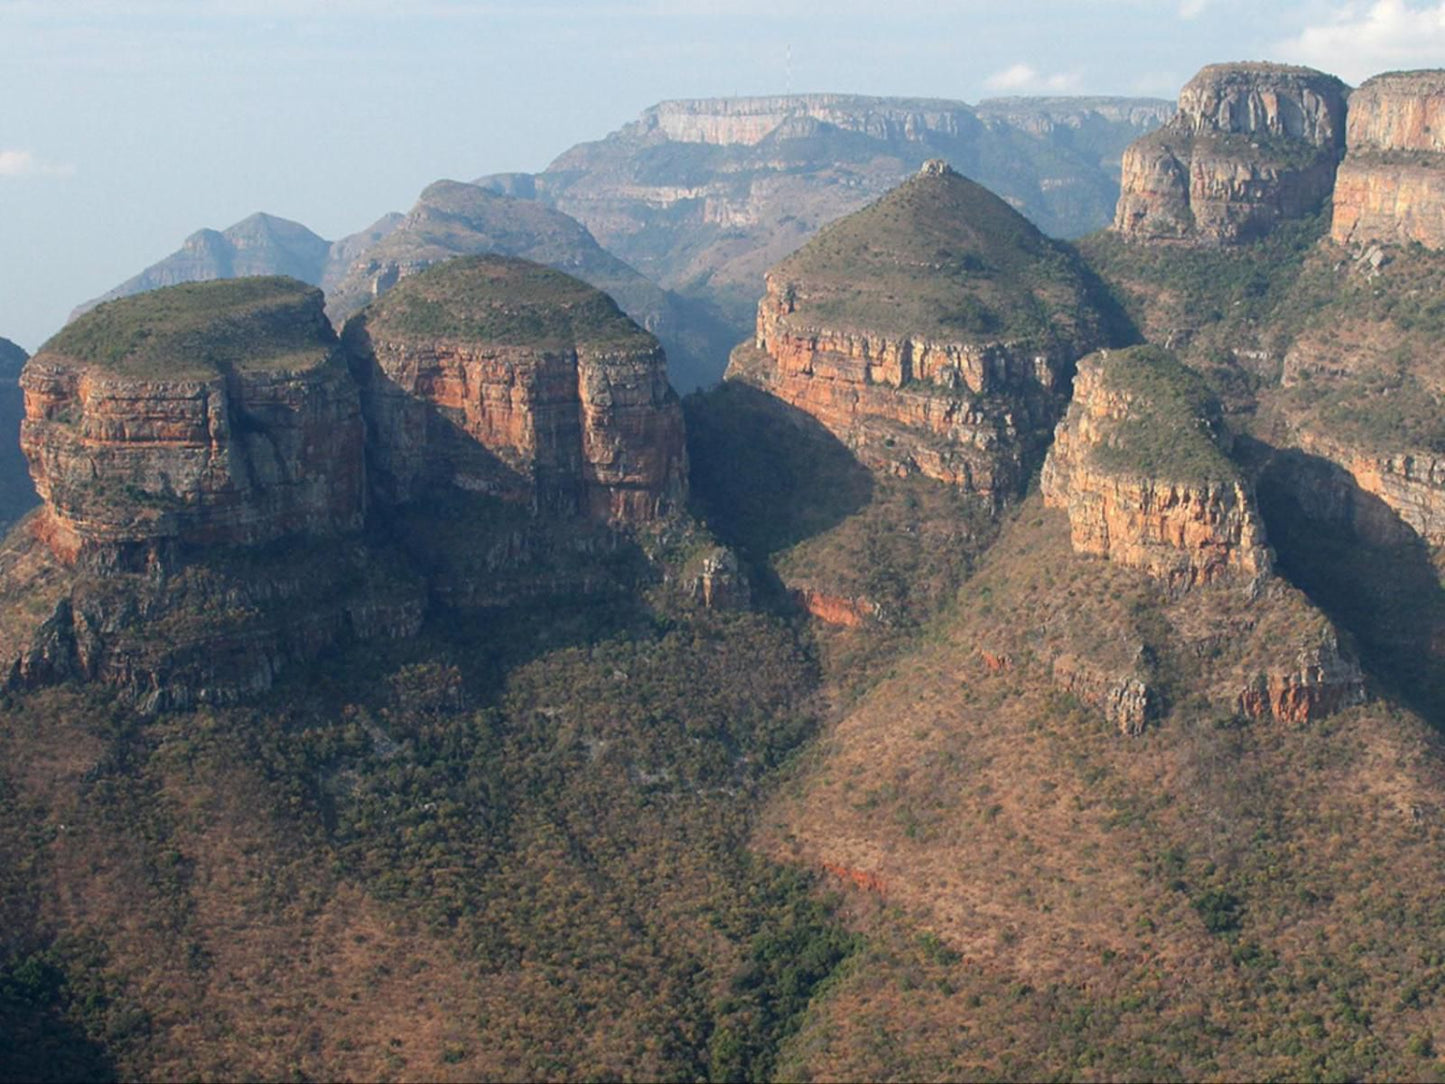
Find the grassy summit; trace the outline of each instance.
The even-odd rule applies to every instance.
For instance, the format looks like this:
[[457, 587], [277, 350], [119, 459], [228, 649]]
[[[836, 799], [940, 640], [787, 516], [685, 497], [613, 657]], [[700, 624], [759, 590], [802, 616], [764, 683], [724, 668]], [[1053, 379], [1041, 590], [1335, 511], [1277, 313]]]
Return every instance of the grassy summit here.
[[624, 314], [608, 295], [566, 274], [520, 259], [495, 255], [457, 258], [408, 277], [365, 310], [367, 325], [373, 330], [405, 337], [481, 341], [497, 345], [551, 349], [578, 347], [643, 350], [655, 347], [655, 340]]
[[951, 170], [931, 165], [868, 207], [828, 227], [774, 270], [775, 279], [799, 287], [798, 322], [955, 341], [982, 341], [1066, 335], [1098, 322], [1087, 301], [1086, 276], [1070, 248], [1051, 240], [999, 197]]
[[1238, 467], [1221, 451], [1217, 435], [1222, 429], [1219, 405], [1200, 377], [1180, 363], [1169, 351], [1150, 345], [1109, 352], [1100, 362], [1104, 390], [1129, 397], [1128, 417], [1110, 425], [1105, 442], [1092, 453], [1104, 469], [1127, 471], [1158, 479], [1183, 482], [1229, 482], [1240, 478]]
[[337, 340], [324, 316], [322, 291], [291, 278], [269, 276], [183, 284], [106, 302], [74, 321], [47, 342], [42, 350], [138, 378], [206, 378], [231, 369], [261, 370], [302, 369], [317, 365], [329, 358]]

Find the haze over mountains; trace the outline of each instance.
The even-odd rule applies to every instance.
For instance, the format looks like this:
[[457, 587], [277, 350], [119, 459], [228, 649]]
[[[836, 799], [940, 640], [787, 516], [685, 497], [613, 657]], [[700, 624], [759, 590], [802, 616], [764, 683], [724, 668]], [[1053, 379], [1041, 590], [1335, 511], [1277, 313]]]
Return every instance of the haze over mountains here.
[[[1177, 111], [1131, 102], [957, 105], [830, 96], [671, 103], [537, 176], [439, 183], [336, 260], [298, 233], [262, 222], [205, 249], [236, 265], [254, 235], [280, 259], [304, 252], [328, 291], [280, 275], [188, 283], [127, 295], [80, 315], [25, 365], [22, 443], [45, 502], [0, 543], [0, 1017], [13, 1077], [884, 1079], [1427, 1079], [1441, 1076], [1445, 989], [1439, 873], [1445, 858], [1445, 280], [1445, 74], [1390, 72], [1349, 95], [1331, 75], [1281, 64], [1209, 65], [1182, 89]], [[685, 322], [691, 304], [733, 307], [756, 272], [751, 311], [719, 385], [678, 400], [660, 341], [588, 275]], [[1091, 206], [1105, 139], [1132, 125], [1108, 227], [1069, 242], [1025, 217]], [[997, 192], [936, 156], [885, 185], [904, 154], [941, 145], [1036, 187]], [[821, 220], [875, 182], [877, 198]], [[1065, 185], [1043, 163], [1078, 162]]]
[[[178, 252], [75, 311], [77, 315], [100, 301], [174, 283], [249, 274], [285, 274], [325, 287], [333, 316], [343, 317], [403, 273], [449, 255], [495, 252], [525, 256], [578, 275], [613, 295], [628, 312], [663, 339], [672, 361], [674, 383], [683, 391], [720, 379], [728, 347], [748, 325], [763, 271], [823, 225], [873, 200], [932, 158], [942, 158], [999, 192], [1055, 236], [1077, 236], [1108, 222], [1117, 197], [1118, 154], [1130, 140], [1168, 119], [1173, 105], [1154, 99], [1001, 99], [970, 107], [961, 102], [815, 95], [662, 103], [606, 139], [566, 151], [543, 174], [484, 177], [476, 183], [487, 190], [541, 205], [531, 210], [445, 182], [430, 186], [407, 216], [388, 215], [367, 229], [330, 245], [298, 224], [260, 213], [222, 232], [199, 230]], [[541, 212], [551, 207], [583, 225]]]

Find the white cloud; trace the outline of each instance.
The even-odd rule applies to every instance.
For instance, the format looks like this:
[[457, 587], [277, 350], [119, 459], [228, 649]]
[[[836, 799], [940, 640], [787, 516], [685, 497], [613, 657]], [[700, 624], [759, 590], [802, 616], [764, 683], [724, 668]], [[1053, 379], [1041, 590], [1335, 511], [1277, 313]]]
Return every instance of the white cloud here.
[[1178, 11], [1179, 17], [1186, 20], [1191, 20], [1201, 15], [1208, 5], [1209, 0], [1180, 0]]
[[1445, 2], [1409, 3], [1404, 0], [1374, 0], [1368, 3], [1354, 2], [1340, 4], [1330, 19], [1304, 29], [1300, 34], [1277, 45], [1280, 58], [1314, 66], [1356, 83], [1385, 70], [1439, 66], [1445, 57]]
[[1029, 92], [1068, 93], [1077, 87], [1079, 79], [1075, 73], [1059, 73], [1044, 75], [1028, 64], [1017, 63], [988, 77], [984, 82], [987, 89], [997, 92]]
[[75, 166], [49, 162], [35, 155], [33, 151], [22, 149], [0, 149], [0, 178], [41, 177], [69, 177], [75, 174]]

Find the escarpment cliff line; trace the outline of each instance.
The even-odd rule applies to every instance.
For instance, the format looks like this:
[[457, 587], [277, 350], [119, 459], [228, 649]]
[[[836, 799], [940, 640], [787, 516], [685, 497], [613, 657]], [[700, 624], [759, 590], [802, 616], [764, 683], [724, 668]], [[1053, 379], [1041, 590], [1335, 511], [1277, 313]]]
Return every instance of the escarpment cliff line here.
[[686, 487], [686, 456], [680, 403], [666, 381], [666, 358], [655, 340], [625, 317], [607, 296], [566, 275], [521, 260], [491, 256], [455, 260], [410, 277], [347, 325], [345, 339], [354, 356], [372, 439], [369, 447], [378, 496], [390, 503], [406, 503], [437, 484], [532, 503], [540, 510], [583, 513], [606, 522], [633, 524], [654, 520], [682, 506]]
[[29, 361], [22, 377], [26, 410], [21, 440], [44, 505], [0, 546], [0, 681], [10, 688], [77, 678], [110, 686], [145, 710], [231, 702], [269, 689], [281, 672], [345, 640], [412, 636], [420, 626], [425, 600], [420, 580], [361, 537], [367, 507], [360, 398], [338, 340], [323, 312], [321, 292], [294, 280], [271, 277], [188, 284], [110, 301], [79, 317]]
[[68, 561], [88, 553], [103, 560], [167, 545], [253, 545], [295, 535], [320, 535], [359, 529], [365, 509], [360, 402], [336, 337], [323, 315], [321, 291], [287, 279], [265, 278], [179, 287], [159, 295], [124, 299], [97, 308], [54, 338], [28, 363], [22, 377], [26, 412], [20, 439], [45, 508], [45, 532], [54, 551]]
[[921, 173], [873, 205], [836, 224], [768, 274], [766, 294], [758, 306], [755, 340], [734, 350], [728, 377], [751, 383], [815, 418], [872, 470], [899, 476], [917, 474], [999, 499], [1018, 492], [1062, 407], [1065, 376], [1074, 359], [1103, 340], [1105, 332], [1080, 270], [1068, 252], [1046, 239], [1002, 201], [940, 163], [929, 163]]
[[1264, 235], [1280, 223], [1315, 213], [1328, 201], [1345, 143], [1347, 87], [1339, 79], [1313, 69], [1261, 63], [1207, 65], [1181, 91], [1178, 111], [1169, 123], [1133, 142], [1123, 155], [1121, 192], [1113, 228], [1129, 239], [1215, 245], [1246, 242]]
[[1331, 237], [1339, 244], [1374, 242], [1399, 243], [1417, 242], [1435, 250], [1445, 246], [1445, 70], [1431, 70], [1387, 73], [1368, 80], [1351, 96], [1346, 157], [1341, 164], [1336, 184]]
[[1046, 504], [1067, 510], [1074, 551], [1092, 554], [1151, 573], [1179, 591], [1228, 579], [1253, 580], [1270, 572], [1271, 560], [1252, 489], [1219, 447], [1223, 431], [1217, 408], [1191, 373], [1161, 349], [1140, 347], [1093, 355], [1080, 362], [1074, 384], [1074, 399], [1058, 429], [1043, 470], [1042, 489]]

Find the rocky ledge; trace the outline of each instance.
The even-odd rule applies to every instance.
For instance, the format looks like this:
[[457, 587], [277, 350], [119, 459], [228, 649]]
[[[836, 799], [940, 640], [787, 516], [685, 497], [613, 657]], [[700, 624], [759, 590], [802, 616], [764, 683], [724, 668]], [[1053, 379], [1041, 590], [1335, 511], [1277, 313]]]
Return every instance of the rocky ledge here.
[[1269, 573], [1271, 561], [1252, 489], [1225, 453], [1226, 438], [1216, 405], [1198, 379], [1167, 352], [1152, 346], [1102, 352], [1081, 360], [1074, 385], [1074, 400], [1058, 429], [1043, 470], [1042, 489], [1046, 504], [1068, 510], [1073, 549], [1147, 571], [1179, 591], [1222, 580], [1254, 580]]
[[1313, 214], [1328, 201], [1345, 143], [1347, 87], [1339, 79], [1313, 69], [1261, 63], [1207, 65], [1181, 90], [1177, 115], [1165, 126], [1140, 138], [1124, 152], [1122, 167], [1122, 188], [1113, 228], [1130, 239], [1182, 241], [1206, 246], [1246, 242], [1265, 235], [1279, 223]]
[[62, 560], [149, 561], [161, 550], [176, 545], [256, 545], [293, 535], [323, 535], [357, 529], [364, 515], [363, 430], [358, 397], [335, 335], [324, 315], [321, 291], [287, 278], [252, 278], [183, 286], [108, 302], [72, 323], [29, 361], [21, 378], [26, 410], [20, 439], [45, 508], [39, 530]]
[[666, 359], [656, 340], [623, 315], [607, 296], [566, 275], [522, 260], [486, 255], [455, 260], [407, 278], [352, 321], [344, 329], [371, 434], [369, 453], [376, 494], [390, 504], [406, 503], [436, 485], [531, 503], [538, 510], [585, 514], [602, 521], [625, 524], [651, 521], [680, 506], [685, 493], [686, 465], [681, 408], [666, 379]]
[[1335, 190], [1332, 236], [1337, 243], [1417, 242], [1434, 249], [1445, 247], [1445, 70], [1384, 73], [1369, 80], [1351, 95], [1346, 156], [1340, 167]]
[[872, 470], [900, 476], [918, 474], [996, 498], [1018, 492], [1064, 403], [1066, 373], [1075, 359], [1103, 341], [1103, 324], [1077, 263], [1001, 200], [939, 162], [930, 162], [921, 173], [869, 207], [833, 225], [767, 275], [766, 295], [758, 305], [756, 339], [734, 351], [727, 376], [753, 384], [814, 417]]

